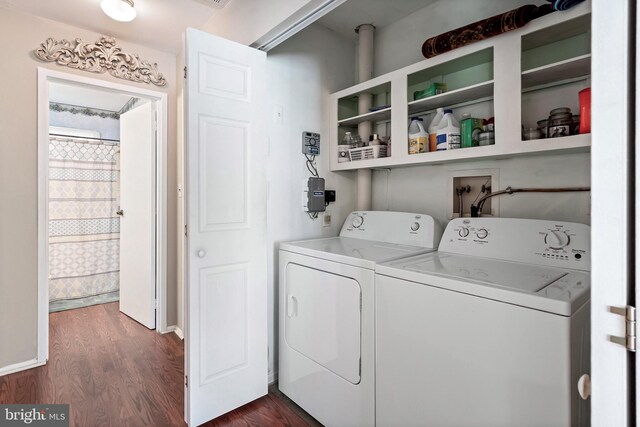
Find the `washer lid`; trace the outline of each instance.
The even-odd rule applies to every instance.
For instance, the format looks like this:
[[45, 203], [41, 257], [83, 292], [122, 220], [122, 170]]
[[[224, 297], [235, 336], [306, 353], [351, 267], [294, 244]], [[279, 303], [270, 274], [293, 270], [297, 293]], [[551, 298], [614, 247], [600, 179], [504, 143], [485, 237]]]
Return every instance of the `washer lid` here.
[[526, 264], [485, 259], [474, 257], [444, 254], [440, 253], [428, 258], [406, 266], [407, 270], [471, 280], [518, 291], [534, 293], [539, 291], [567, 274], [567, 272], [559, 269]]
[[574, 270], [569, 270], [523, 263], [444, 253], [431, 253], [383, 263], [376, 266], [376, 273], [388, 276], [474, 295], [562, 315], [569, 316], [589, 299], [590, 277], [588, 273]]
[[411, 246], [353, 238], [345, 237], [335, 237], [331, 238], [282, 243], [279, 249], [329, 260], [368, 269], [374, 269], [376, 263], [393, 260], [433, 251], [433, 249], [415, 246]]

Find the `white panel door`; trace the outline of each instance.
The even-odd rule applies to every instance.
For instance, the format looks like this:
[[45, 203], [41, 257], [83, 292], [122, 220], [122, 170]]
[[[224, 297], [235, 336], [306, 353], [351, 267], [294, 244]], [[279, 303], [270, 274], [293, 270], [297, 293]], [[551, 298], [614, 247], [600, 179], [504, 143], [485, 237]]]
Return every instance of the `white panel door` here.
[[186, 110], [187, 242], [188, 282], [186, 288], [187, 307], [185, 349], [185, 367], [186, 381], [185, 418], [189, 425], [198, 425], [267, 394], [268, 365], [267, 333], [266, 200], [265, 164], [267, 153], [265, 98], [266, 53], [192, 29], [186, 31], [186, 63], [188, 68], [185, 103]]
[[120, 311], [147, 327], [155, 330], [156, 311], [155, 306], [156, 293], [155, 278], [155, 246], [156, 242], [155, 225], [155, 196], [156, 192], [155, 181], [155, 113], [153, 103], [148, 102], [120, 115], [120, 298]]

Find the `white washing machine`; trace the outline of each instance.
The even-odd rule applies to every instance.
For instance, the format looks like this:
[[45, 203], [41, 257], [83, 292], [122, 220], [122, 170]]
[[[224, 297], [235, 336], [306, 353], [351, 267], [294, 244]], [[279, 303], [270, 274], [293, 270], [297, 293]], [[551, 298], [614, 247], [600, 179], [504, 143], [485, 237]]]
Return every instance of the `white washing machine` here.
[[374, 269], [376, 263], [433, 251], [437, 247], [441, 233], [439, 225], [428, 215], [406, 213], [369, 211], [351, 213], [345, 222], [338, 237], [286, 243], [280, 244], [279, 263], [279, 389], [320, 422], [328, 426], [371, 426], [375, 425], [374, 354]]
[[452, 220], [444, 232], [438, 252], [381, 264], [376, 270], [376, 423], [382, 426], [589, 426], [589, 405], [579, 397], [577, 387], [579, 377], [590, 370], [590, 228], [582, 224], [533, 220], [493, 218], [473, 218]]

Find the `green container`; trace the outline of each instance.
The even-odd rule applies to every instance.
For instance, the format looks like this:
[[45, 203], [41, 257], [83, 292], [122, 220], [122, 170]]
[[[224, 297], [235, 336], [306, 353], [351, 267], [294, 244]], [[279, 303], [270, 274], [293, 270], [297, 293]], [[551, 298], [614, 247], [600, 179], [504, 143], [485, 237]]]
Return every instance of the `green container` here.
[[446, 92], [446, 84], [442, 83], [431, 83], [431, 85], [425, 89], [421, 91], [415, 91], [413, 95], [414, 95], [414, 100], [422, 99], [425, 98]]
[[476, 118], [466, 118], [461, 121], [461, 148], [474, 147], [479, 146], [479, 135], [483, 130], [482, 128], [483, 124], [483, 120]]

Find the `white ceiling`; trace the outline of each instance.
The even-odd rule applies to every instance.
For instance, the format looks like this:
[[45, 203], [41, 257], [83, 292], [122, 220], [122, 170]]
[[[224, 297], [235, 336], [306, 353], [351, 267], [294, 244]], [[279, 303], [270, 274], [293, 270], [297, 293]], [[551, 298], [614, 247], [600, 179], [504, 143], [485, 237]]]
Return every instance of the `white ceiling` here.
[[[182, 48], [182, 34], [187, 27], [202, 28], [215, 14], [217, 10], [213, 0], [134, 0], [137, 16], [132, 22], [124, 23], [115, 21], [105, 15], [100, 8], [100, 0], [0, 0], [0, 6], [39, 16], [132, 42], [155, 48], [162, 51], [177, 53]], [[370, 23], [379, 28], [384, 27], [436, 1], [437, 0], [349, 0], [319, 20], [320, 24], [350, 39], [356, 40], [355, 28], [362, 23]], [[278, 0], [263, 0], [277, 3]]]
[[59, 83], [51, 83], [49, 89], [49, 98], [50, 102], [79, 106], [118, 112], [131, 99], [130, 95], [109, 91], [74, 85], [70, 85]]
[[182, 47], [182, 34], [187, 27], [201, 28], [216, 12], [212, 0], [134, 0], [137, 16], [132, 22], [124, 23], [115, 21], [105, 15], [100, 8], [100, 0], [0, 0], [0, 5], [5, 7], [50, 19], [93, 31], [102, 34], [113, 36], [117, 39], [125, 40], [149, 46], [162, 51], [177, 53]]
[[357, 35], [354, 30], [358, 26], [365, 23], [372, 24], [378, 28], [382, 28], [411, 14], [438, 0], [349, 0], [321, 18], [318, 22], [322, 25], [336, 32], [344, 37], [355, 40]]

